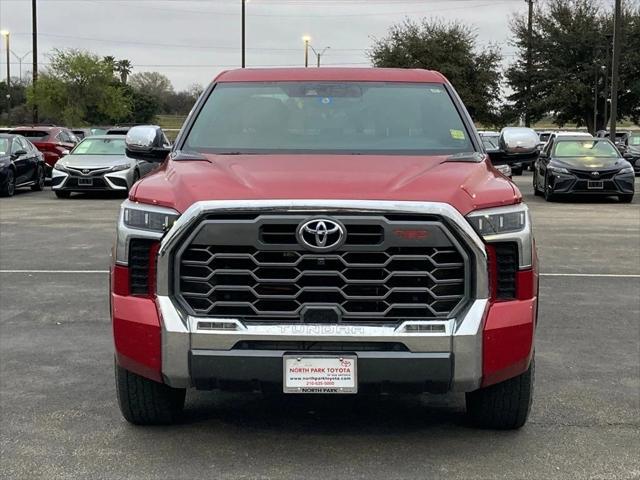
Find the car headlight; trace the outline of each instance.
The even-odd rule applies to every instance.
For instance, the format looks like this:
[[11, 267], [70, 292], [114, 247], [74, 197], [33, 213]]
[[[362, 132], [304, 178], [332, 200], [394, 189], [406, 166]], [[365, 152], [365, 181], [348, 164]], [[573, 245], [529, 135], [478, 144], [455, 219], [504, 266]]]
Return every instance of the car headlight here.
[[623, 168], [617, 173], [620, 174], [633, 174], [634, 172], [634, 170], [632, 166], [630, 165], [628, 166]]
[[125, 200], [122, 205], [118, 225], [116, 244], [116, 263], [127, 265], [128, 259], [128, 254], [129, 242], [131, 238], [143, 238], [159, 241], [172, 226], [179, 217], [179, 213], [172, 209], [153, 205], [137, 203], [129, 200]]
[[553, 173], [562, 174], [568, 174], [570, 173], [567, 169], [562, 167], [548, 166], [548, 168], [549, 172]]
[[469, 213], [466, 218], [473, 228], [487, 243], [502, 242], [514, 242], [518, 244], [519, 268], [529, 268], [532, 264], [533, 240], [529, 211], [525, 204], [520, 203], [515, 205], [479, 210]]
[[111, 169], [112, 172], [126, 170], [130, 168], [131, 168], [131, 164], [127, 163], [128, 164], [122, 164], [113, 166]]
[[53, 167], [56, 171], [57, 170], [64, 172], [68, 172], [67, 171], [66, 167], [59, 162], [56, 162]]
[[497, 170], [504, 175], [508, 177], [510, 177], [512, 174], [512, 170], [510, 166], [505, 164], [506, 165], [499, 165], [495, 166], [496, 170]]

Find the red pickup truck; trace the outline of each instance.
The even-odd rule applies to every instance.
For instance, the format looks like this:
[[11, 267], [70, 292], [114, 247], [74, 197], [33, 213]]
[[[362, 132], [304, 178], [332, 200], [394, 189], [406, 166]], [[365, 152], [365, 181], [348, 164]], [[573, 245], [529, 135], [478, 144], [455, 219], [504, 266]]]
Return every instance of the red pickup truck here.
[[537, 155], [538, 136], [530, 129], [506, 128], [501, 132], [498, 150], [486, 153], [470, 117], [454, 89], [440, 73], [421, 69], [239, 69], [220, 74], [199, 99], [171, 149], [167, 149], [159, 126], [137, 126], [127, 132], [127, 152], [131, 157], [162, 162], [160, 169], [136, 183], [121, 208], [113, 257], [110, 300], [115, 347], [117, 393], [123, 417], [135, 424], [154, 424], [175, 422], [184, 406], [186, 389], [274, 390], [290, 394], [352, 394], [362, 392], [466, 392], [467, 412], [477, 425], [493, 428], [520, 428], [526, 421], [532, 400], [538, 292], [537, 262], [529, 213], [516, 186], [491, 165], [530, 160]]

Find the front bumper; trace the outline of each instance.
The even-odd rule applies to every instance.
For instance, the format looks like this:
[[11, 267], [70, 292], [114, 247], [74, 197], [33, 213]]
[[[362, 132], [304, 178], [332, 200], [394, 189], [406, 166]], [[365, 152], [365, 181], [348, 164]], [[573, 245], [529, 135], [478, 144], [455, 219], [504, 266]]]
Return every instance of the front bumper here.
[[[185, 213], [163, 239], [158, 253], [156, 294], [152, 299], [119, 294], [113, 282], [123, 284], [128, 281], [128, 267], [118, 263], [113, 267], [111, 303], [115, 345], [118, 361], [121, 366], [142, 375], [178, 388], [227, 388], [241, 384], [254, 388], [262, 384], [282, 384], [282, 356], [286, 353], [313, 353], [307, 350], [243, 348], [239, 344], [309, 342], [401, 344], [403, 352], [368, 350], [343, 350], [358, 356], [359, 385], [394, 386], [410, 387], [414, 391], [472, 391], [486, 385], [504, 380], [526, 371], [532, 354], [537, 304], [537, 291], [524, 299], [493, 303], [489, 299], [487, 255], [484, 243], [457, 210], [447, 205], [403, 202], [349, 202], [343, 205], [339, 202], [322, 202], [323, 208], [333, 210], [341, 208], [362, 211], [365, 207], [380, 210], [436, 214], [447, 218], [473, 253], [474, 263], [473, 300], [453, 318], [438, 320], [412, 320], [393, 325], [341, 324], [314, 324], [294, 323], [264, 324], [244, 322], [236, 318], [189, 316], [177, 305], [168, 289], [172, 250], [192, 225], [191, 221], [210, 209], [221, 211], [263, 208], [267, 211], [289, 208], [318, 208], [312, 200], [293, 207], [289, 201], [264, 201], [259, 208], [249, 202], [213, 202], [209, 205], [197, 205]], [[520, 241], [521, 268], [530, 269], [532, 285], [537, 285], [535, 256], [530, 247], [514, 237], [511, 241]], [[126, 236], [118, 236], [117, 258], [128, 258]]]
[[[635, 177], [633, 173], [615, 175], [612, 178], [602, 179], [602, 188], [590, 188], [589, 185], [590, 180], [576, 177], [576, 175], [560, 173], [549, 174], [549, 185], [554, 195], [573, 194], [596, 195], [611, 196], [609, 195], [634, 194], [634, 187]], [[590, 181], [599, 181], [598, 177]]]
[[[86, 176], [78, 175], [55, 169], [52, 170], [51, 188], [55, 191], [72, 191], [76, 192], [83, 191], [128, 191], [133, 183], [134, 173], [134, 168], [97, 175]], [[81, 180], [92, 179], [92, 185], [82, 185]]]

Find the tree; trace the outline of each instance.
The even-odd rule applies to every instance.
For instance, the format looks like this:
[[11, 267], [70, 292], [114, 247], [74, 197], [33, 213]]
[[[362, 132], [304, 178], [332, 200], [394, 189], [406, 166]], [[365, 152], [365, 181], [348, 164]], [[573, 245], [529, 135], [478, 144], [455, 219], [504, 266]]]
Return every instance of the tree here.
[[59, 122], [70, 125], [117, 123], [128, 117], [131, 111], [131, 104], [121, 85], [114, 83], [112, 66], [106, 61], [93, 54], [77, 50], [54, 50], [50, 57], [50, 66], [39, 77], [36, 90], [30, 87], [27, 94], [30, 105], [37, 104], [42, 117], [52, 121]]
[[441, 71], [453, 84], [475, 120], [490, 126], [499, 122], [499, 110], [500, 86], [502, 78], [500, 62], [502, 56], [496, 47], [479, 48], [476, 35], [472, 29], [460, 23], [442, 23], [441, 21], [424, 19], [420, 25], [408, 20], [401, 24], [392, 26], [386, 38], [376, 41], [369, 55], [375, 67], [394, 67], [431, 69]]
[[127, 80], [132, 70], [132, 65], [130, 61], [126, 59], [116, 61], [115, 66], [115, 71], [119, 73], [121, 84], [127, 84]]
[[143, 92], [157, 99], [161, 103], [162, 101], [168, 94], [173, 92], [173, 87], [168, 77], [158, 72], [141, 72], [130, 75], [129, 83], [136, 91]]
[[[610, 58], [613, 21], [611, 13], [603, 11], [598, 0], [550, 0], [539, 5], [534, 17], [533, 67], [530, 77], [532, 88], [529, 98], [526, 90], [530, 74], [526, 71], [527, 39], [527, 20], [525, 16], [515, 16], [511, 25], [513, 44], [517, 49], [517, 59], [508, 69], [506, 75], [509, 87], [515, 92], [509, 97], [514, 110], [523, 114], [529, 102], [532, 120], [536, 121], [550, 114], [559, 126], [570, 122], [587, 127], [592, 133], [605, 127], [608, 120], [603, 114], [605, 109], [605, 84], [610, 85], [610, 65], [606, 60]], [[620, 88], [618, 105], [620, 117], [630, 117], [637, 123], [640, 116], [640, 8], [625, 10], [623, 18], [623, 53], [620, 58]], [[593, 118], [597, 92], [598, 114], [595, 126]]]

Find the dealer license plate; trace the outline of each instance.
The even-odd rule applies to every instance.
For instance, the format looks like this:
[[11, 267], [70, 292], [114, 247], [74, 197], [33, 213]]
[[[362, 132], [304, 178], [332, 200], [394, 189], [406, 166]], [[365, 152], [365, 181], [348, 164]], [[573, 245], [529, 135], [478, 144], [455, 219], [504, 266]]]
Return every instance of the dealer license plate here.
[[283, 386], [284, 393], [311, 393], [340, 394], [357, 393], [357, 357], [353, 355], [332, 356], [284, 355], [283, 360], [284, 373]]
[[78, 185], [81, 186], [92, 186], [93, 184], [93, 179], [89, 178], [78, 178]]

